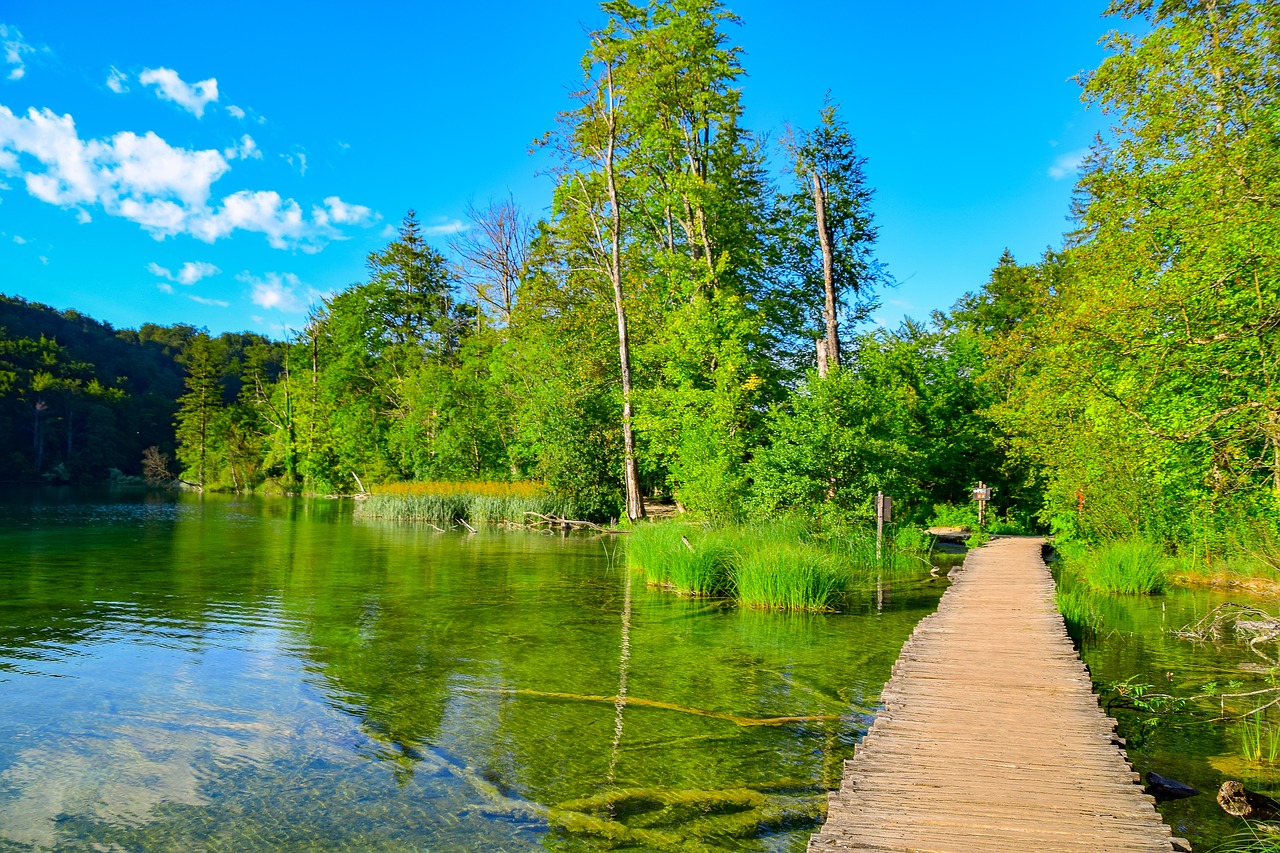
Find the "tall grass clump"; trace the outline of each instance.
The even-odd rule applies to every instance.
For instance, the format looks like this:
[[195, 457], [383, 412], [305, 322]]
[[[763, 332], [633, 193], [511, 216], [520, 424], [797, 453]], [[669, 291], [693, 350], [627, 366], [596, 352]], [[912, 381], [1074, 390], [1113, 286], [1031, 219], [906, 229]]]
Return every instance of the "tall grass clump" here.
[[628, 563], [633, 569], [644, 572], [647, 584], [668, 587], [682, 595], [703, 596], [725, 595], [730, 589], [730, 578], [735, 554], [727, 536], [717, 531], [709, 531], [675, 523], [637, 524], [627, 538]]
[[1141, 538], [1117, 539], [1089, 552], [1081, 558], [1082, 574], [1087, 585], [1095, 591], [1128, 594], [1151, 594], [1163, 591], [1168, 581], [1168, 564], [1161, 545]]
[[737, 551], [733, 580], [736, 599], [744, 606], [792, 611], [811, 610], [833, 610], [843, 599], [853, 576], [848, 565], [830, 551], [810, 543], [777, 537], [761, 539], [748, 549]]
[[528, 512], [557, 517], [572, 517], [574, 508], [570, 502], [551, 493], [539, 484], [526, 482], [414, 482], [388, 484], [374, 487], [372, 495], [357, 504], [356, 516], [401, 521], [444, 521], [465, 520], [473, 525], [503, 523], [524, 523], [529, 520]]
[[1263, 713], [1259, 712], [1245, 717], [1240, 724], [1241, 753], [1247, 760], [1258, 763], [1265, 762], [1274, 764], [1280, 756], [1280, 725], [1272, 723], [1265, 719]]
[[1101, 632], [1103, 625], [1103, 619], [1095, 606], [1094, 597], [1087, 588], [1081, 585], [1073, 585], [1068, 587], [1059, 586], [1055, 593], [1056, 604], [1065, 624], [1069, 636], [1078, 644], [1082, 642], [1088, 637], [1094, 636]]

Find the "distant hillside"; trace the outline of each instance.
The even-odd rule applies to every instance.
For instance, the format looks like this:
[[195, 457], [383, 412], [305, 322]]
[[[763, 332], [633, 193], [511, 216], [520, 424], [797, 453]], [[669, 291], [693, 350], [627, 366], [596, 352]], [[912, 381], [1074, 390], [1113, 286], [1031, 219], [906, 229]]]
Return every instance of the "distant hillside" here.
[[188, 325], [161, 326], [147, 323], [138, 330], [120, 330], [73, 310], [60, 311], [50, 306], [0, 293], [0, 482], [85, 482], [103, 479], [113, 467], [127, 474], [140, 474], [142, 450], [153, 445], [173, 457], [176, 404], [184, 390], [182, 352], [200, 330]]

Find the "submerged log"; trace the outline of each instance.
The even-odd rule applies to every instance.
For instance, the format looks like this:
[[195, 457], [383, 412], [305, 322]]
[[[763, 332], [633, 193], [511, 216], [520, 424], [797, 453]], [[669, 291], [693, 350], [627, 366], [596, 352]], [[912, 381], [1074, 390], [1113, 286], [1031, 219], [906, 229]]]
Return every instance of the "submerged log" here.
[[1167, 778], [1153, 772], [1146, 773], [1147, 793], [1154, 797], [1157, 803], [1165, 802], [1199, 795], [1201, 792], [1193, 787], [1179, 781]]
[[1264, 795], [1249, 790], [1239, 781], [1229, 780], [1223, 783], [1217, 796], [1217, 801], [1226, 812], [1233, 815], [1254, 820], [1266, 820], [1280, 815], [1280, 802]]
[[607, 528], [589, 521], [568, 519], [563, 517], [552, 516], [532, 511], [526, 511], [523, 516], [528, 517], [532, 516], [533, 520], [526, 522], [525, 527], [534, 528], [545, 526], [557, 526], [565, 530], [576, 529], [582, 529], [611, 534], [621, 534], [629, 532], [625, 529]]

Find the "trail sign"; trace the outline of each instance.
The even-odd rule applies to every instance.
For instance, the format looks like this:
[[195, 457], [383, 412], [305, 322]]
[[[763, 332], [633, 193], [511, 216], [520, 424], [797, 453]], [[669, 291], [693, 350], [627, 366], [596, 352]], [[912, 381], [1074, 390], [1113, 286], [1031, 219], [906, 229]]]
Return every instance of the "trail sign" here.
[[987, 502], [991, 500], [993, 489], [980, 480], [978, 486], [972, 490], [973, 499], [978, 502], [978, 521], [980, 529], [985, 529], [985, 512]]
[[877, 493], [875, 501], [876, 516], [878, 521], [887, 523], [891, 522], [892, 502], [892, 498], [881, 493]]

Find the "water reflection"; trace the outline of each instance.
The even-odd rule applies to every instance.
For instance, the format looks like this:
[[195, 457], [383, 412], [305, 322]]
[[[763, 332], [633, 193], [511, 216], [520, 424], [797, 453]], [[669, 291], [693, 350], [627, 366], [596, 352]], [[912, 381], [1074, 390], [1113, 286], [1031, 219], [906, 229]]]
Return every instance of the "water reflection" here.
[[[863, 732], [903, 639], [941, 593], [941, 583], [896, 581], [878, 616], [873, 589], [852, 614], [782, 616], [652, 592], [619, 568], [598, 541], [509, 533], [443, 534], [421, 527], [353, 523], [340, 502], [187, 497], [174, 500], [14, 499], [0, 503], [0, 678], [5, 712], [0, 718], [0, 842], [46, 847], [95, 843], [135, 849], [221, 845], [243, 850], [314, 844], [327, 848], [595, 849], [605, 831], [651, 844], [750, 850], [802, 850], [820, 802]], [[785, 716], [815, 718], [773, 726], [743, 722]]]

